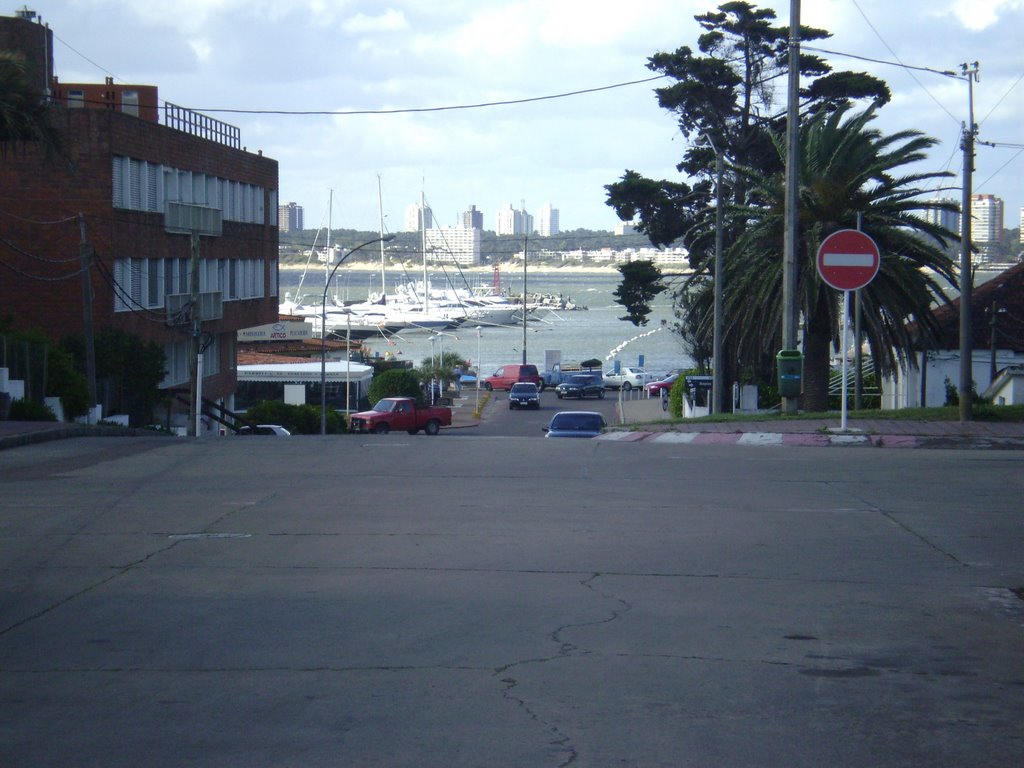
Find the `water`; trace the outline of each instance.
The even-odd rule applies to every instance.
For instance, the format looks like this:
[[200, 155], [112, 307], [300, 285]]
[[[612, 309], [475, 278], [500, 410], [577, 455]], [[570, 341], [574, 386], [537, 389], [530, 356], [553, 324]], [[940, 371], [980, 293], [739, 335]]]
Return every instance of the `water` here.
[[[621, 278], [617, 271], [594, 273], [529, 270], [526, 287], [530, 293], [561, 295], [588, 309], [568, 311], [539, 311], [527, 325], [525, 340], [528, 362], [544, 368], [546, 350], [560, 350], [564, 363], [575, 363], [592, 358], [601, 359], [609, 369], [616, 358], [624, 365], [637, 365], [641, 354], [646, 369], [657, 373], [693, 365], [677, 336], [661, 323], [673, 323], [670, 297], [662, 294], [653, 306], [648, 325], [639, 327], [618, 318], [626, 313], [623, 307], [615, 303], [612, 295]], [[500, 365], [522, 362], [524, 335], [522, 325], [498, 328], [483, 327], [478, 336], [475, 326], [466, 324], [435, 338], [432, 349], [436, 353], [454, 351], [474, 365], [479, 361], [486, 376]], [[417, 366], [432, 355], [430, 335], [420, 331], [387, 337], [377, 336], [363, 342], [371, 354], [412, 361]], [[348, 301], [364, 300], [370, 291], [380, 290], [379, 270], [338, 270], [332, 282], [331, 294]], [[280, 270], [280, 294], [295, 293], [302, 271]], [[302, 290], [309, 300], [319, 304], [323, 281], [307, 275]], [[523, 278], [520, 273], [502, 275], [502, 289], [521, 295]], [[491, 282], [491, 272], [466, 273], [468, 281]], [[435, 287], [441, 287], [444, 276], [432, 276]], [[413, 279], [422, 275], [413, 273]]]

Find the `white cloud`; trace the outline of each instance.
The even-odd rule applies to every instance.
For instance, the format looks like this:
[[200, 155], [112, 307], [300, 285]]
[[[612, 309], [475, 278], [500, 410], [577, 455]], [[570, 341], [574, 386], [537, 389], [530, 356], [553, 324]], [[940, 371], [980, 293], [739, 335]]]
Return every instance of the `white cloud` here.
[[[1003, 14], [1024, 9], [1024, 0], [958, 0], [953, 5], [953, 12], [966, 28], [975, 31], [985, 30], [998, 22]], [[1021, 33], [1020, 28], [1017, 33]]]
[[388, 9], [384, 13], [372, 16], [362, 13], [358, 13], [343, 23], [342, 27], [346, 32], [355, 33], [400, 31], [408, 29], [408, 23], [404, 14], [400, 10]]

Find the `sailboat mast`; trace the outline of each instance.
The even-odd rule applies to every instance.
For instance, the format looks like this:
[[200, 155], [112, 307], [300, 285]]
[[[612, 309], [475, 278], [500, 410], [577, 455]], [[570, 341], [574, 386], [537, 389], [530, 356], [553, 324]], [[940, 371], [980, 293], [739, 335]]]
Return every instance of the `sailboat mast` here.
[[385, 280], [385, 253], [384, 232], [384, 218], [382, 204], [381, 177], [379, 173], [377, 177], [378, 195], [379, 223], [380, 245], [381, 273], [381, 296], [385, 297], [386, 293]]
[[332, 258], [331, 247], [331, 233], [332, 219], [333, 197], [333, 189], [329, 189], [329, 196], [328, 222], [326, 240], [326, 253], [324, 261], [325, 265], [325, 291], [326, 291], [329, 279], [331, 265], [330, 262]]
[[420, 224], [421, 222], [421, 242], [423, 265], [423, 291], [424, 295], [423, 300], [425, 313], [429, 311], [429, 287], [427, 271], [426, 232], [426, 218], [425, 195], [421, 187]]

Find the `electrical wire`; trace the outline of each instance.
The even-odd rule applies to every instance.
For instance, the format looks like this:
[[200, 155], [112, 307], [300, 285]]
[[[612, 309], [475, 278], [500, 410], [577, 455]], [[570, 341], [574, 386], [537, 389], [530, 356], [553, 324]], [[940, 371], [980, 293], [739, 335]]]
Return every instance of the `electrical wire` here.
[[852, 0], [853, 4], [871, 29], [885, 47], [908, 73], [911, 77], [918, 85], [954, 122], [958, 123], [963, 122], [958, 119], [926, 88], [916, 76], [911, 68], [904, 64], [899, 57], [873, 24], [860, 6], [857, 0]]

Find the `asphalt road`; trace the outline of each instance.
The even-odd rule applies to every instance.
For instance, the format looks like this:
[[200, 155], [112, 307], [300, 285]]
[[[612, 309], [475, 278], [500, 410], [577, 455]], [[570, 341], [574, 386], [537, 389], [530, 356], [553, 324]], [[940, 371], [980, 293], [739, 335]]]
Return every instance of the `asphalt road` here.
[[82, 438], [0, 451], [0, 764], [8, 768], [51, 766], [814, 766], [1012, 766], [1024, 762], [1024, 612], [1013, 589], [1024, 586], [1024, 475], [1019, 451], [792, 450], [475, 436], [465, 434], [310, 437], [189, 441], [157, 438]]
[[[615, 407], [618, 396], [618, 391], [608, 390], [603, 400], [595, 397], [559, 399], [553, 388], [546, 388], [540, 395], [540, 406], [537, 410], [517, 408], [511, 411], [508, 407], [508, 392], [495, 391], [490, 394], [491, 399], [484, 411], [484, 417], [479, 426], [471, 432], [462, 435], [487, 436], [543, 437], [543, 430], [556, 412], [563, 410], [576, 410], [595, 411], [603, 414], [608, 424], [616, 424]], [[466, 398], [467, 408], [472, 406], [474, 393], [470, 393]], [[639, 396], [635, 391], [632, 396]]]

